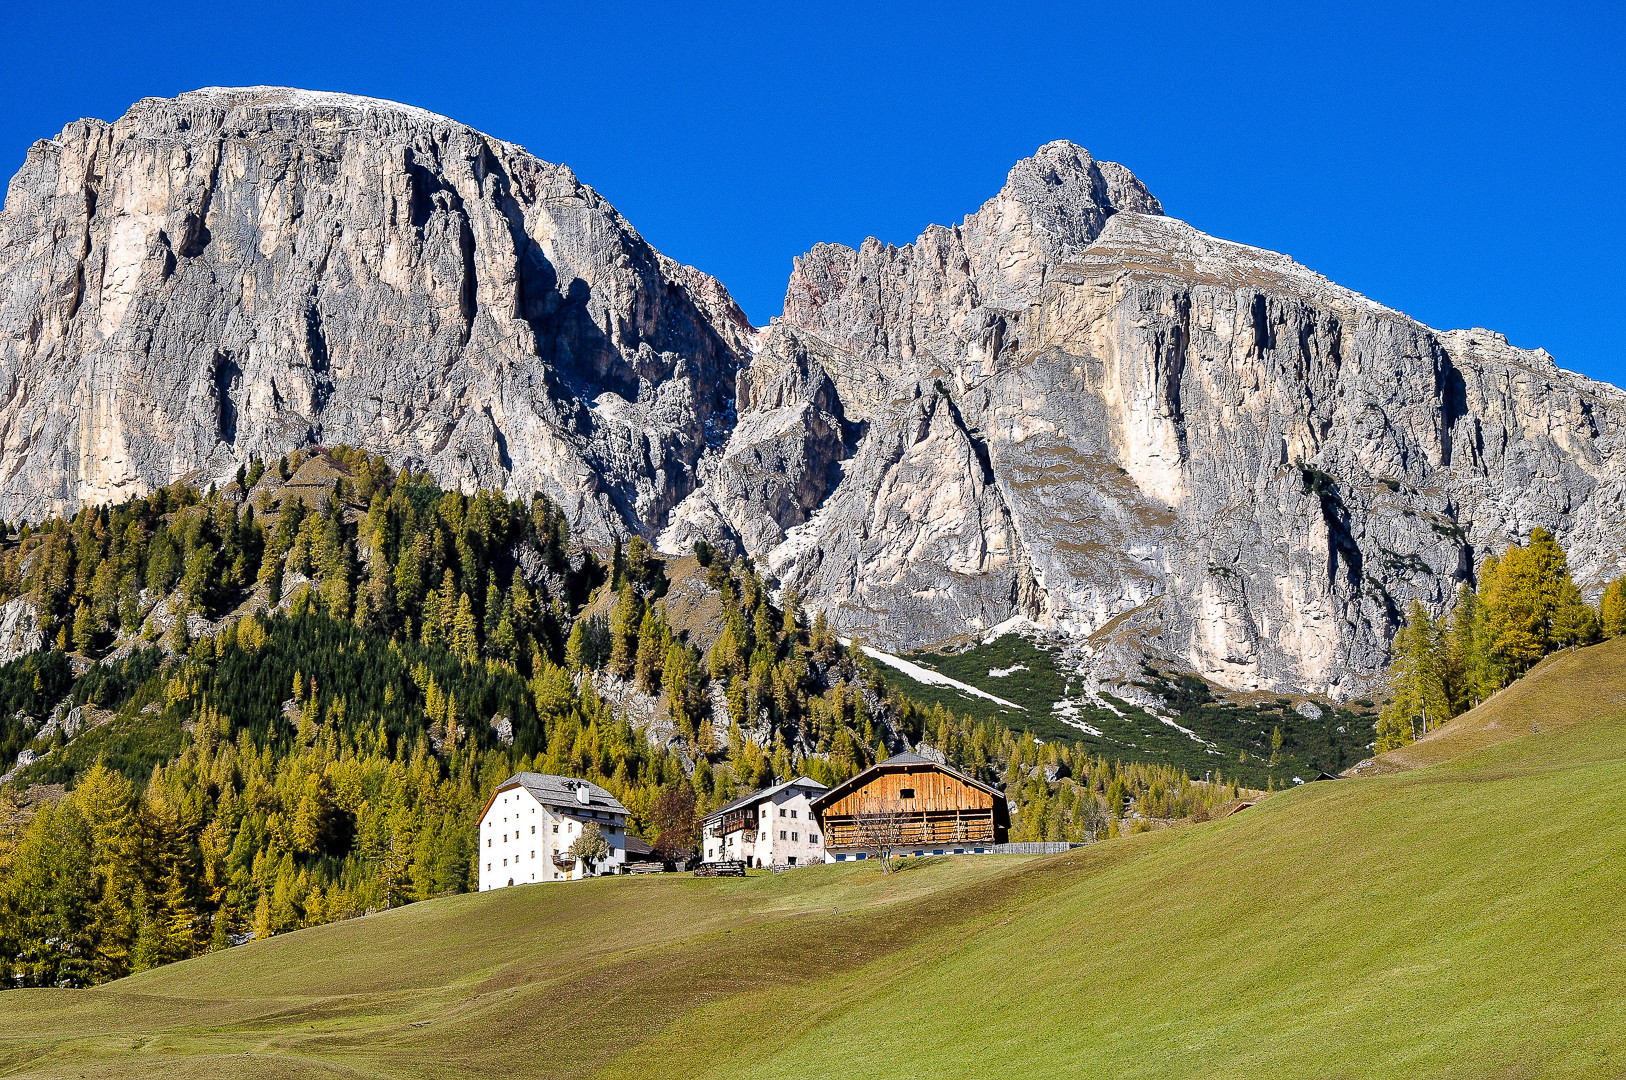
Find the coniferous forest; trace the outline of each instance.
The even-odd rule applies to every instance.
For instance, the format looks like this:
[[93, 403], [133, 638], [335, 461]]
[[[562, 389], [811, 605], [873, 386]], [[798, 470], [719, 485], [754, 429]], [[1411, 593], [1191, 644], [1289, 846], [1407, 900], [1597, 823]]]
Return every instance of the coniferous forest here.
[[1489, 555], [1479, 570], [1477, 587], [1462, 584], [1450, 615], [1435, 619], [1415, 601], [1392, 645], [1388, 701], [1378, 719], [1376, 749], [1380, 752], [1413, 742], [1446, 721], [1478, 705], [1556, 650], [1593, 644], [1626, 633], [1626, 578], [1616, 579], [1603, 590], [1596, 609], [1585, 600], [1569, 572], [1566, 554], [1549, 532], [1536, 527], [1525, 545], [1512, 544], [1499, 556]]
[[[821, 616], [808, 620], [793, 594], [776, 600], [748, 561], [724, 562], [703, 545], [682, 561], [658, 558], [641, 538], [601, 553], [574, 543], [560, 509], [540, 494], [524, 504], [487, 491], [467, 497], [343, 447], [249, 466], [223, 487], [176, 484], [129, 502], [17, 529], [0, 524], [0, 602], [27, 604], [44, 648], [0, 666], [0, 761], [25, 761], [0, 788], [0, 976], [7, 985], [87, 985], [241, 941], [472, 888], [475, 820], [495, 785], [520, 769], [576, 776], [604, 785], [632, 811], [632, 829], [672, 861], [695, 850], [703, 814], [742, 793], [801, 773], [832, 784], [906, 745], [928, 744], [960, 768], [1003, 786], [1016, 807], [1011, 838], [1085, 841], [1207, 812], [1239, 794], [1234, 783], [1197, 783], [1170, 766], [1118, 763], [911, 700], [889, 688], [862, 651], [841, 646]], [[704, 624], [671, 615], [665, 599], [676, 574], [707, 598]]]

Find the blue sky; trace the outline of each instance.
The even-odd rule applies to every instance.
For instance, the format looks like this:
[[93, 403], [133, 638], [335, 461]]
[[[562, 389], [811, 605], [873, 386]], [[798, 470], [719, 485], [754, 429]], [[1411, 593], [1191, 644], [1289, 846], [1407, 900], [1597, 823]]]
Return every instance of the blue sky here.
[[1136, 171], [1172, 213], [1215, 235], [1286, 252], [1329, 277], [1439, 327], [1489, 325], [1524, 347], [1546, 346], [1563, 366], [1626, 384], [1626, 199], [1626, 16], [1622, 5], [1314, 5], [1101, 4], [760, 5], [224, 3], [37, 3], [9, 11], [0, 72], [0, 167], [9, 177], [29, 144], [83, 115], [115, 119], [133, 99], [210, 85], [283, 84], [383, 96], [439, 111], [573, 167], [661, 250], [721, 277], [757, 323], [778, 313], [792, 259], [818, 241], [911, 240], [929, 223], [956, 221], [998, 190], [1011, 163], [1050, 139], [1069, 138]]

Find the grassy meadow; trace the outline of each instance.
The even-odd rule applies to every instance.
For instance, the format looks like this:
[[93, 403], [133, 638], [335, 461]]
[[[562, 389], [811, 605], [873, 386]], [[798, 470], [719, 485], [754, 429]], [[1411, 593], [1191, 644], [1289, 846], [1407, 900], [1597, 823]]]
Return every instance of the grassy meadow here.
[[89, 989], [9, 991], [0, 996], [0, 1076], [371, 1077], [450, 1076], [754, 1077], [1413, 1077], [1615, 1077], [1626, 1068], [1626, 642], [1561, 655], [1426, 742], [1385, 758], [1386, 775], [1297, 787], [1227, 819], [1112, 840], [1060, 856], [918, 860], [886, 878], [872, 865], [829, 866], [734, 881], [661, 876], [462, 895], [273, 938]]

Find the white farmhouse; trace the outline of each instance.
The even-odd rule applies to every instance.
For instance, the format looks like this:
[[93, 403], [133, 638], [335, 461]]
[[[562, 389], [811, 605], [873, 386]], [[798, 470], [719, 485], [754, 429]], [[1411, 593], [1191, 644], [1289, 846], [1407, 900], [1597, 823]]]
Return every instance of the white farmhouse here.
[[[606, 790], [585, 780], [522, 771], [499, 785], [481, 815], [479, 833], [479, 891], [515, 885], [618, 873], [626, 860], [626, 833], [627, 809]], [[596, 824], [611, 848], [610, 856], [588, 869], [568, 854], [568, 850], [589, 823]]]
[[702, 862], [741, 860], [753, 867], [793, 866], [823, 863], [824, 845], [821, 829], [811, 810], [812, 801], [827, 790], [825, 785], [803, 776], [735, 800], [718, 809], [704, 820]]

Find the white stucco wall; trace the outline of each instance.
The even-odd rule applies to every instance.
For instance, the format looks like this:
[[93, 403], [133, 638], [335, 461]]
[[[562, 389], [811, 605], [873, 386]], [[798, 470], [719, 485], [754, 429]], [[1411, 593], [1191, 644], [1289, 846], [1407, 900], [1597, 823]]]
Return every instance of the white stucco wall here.
[[825, 858], [823, 839], [819, 825], [810, 809], [812, 799], [822, 792], [818, 789], [791, 787], [753, 805], [755, 828], [738, 830], [721, 837], [708, 829], [703, 839], [702, 860], [710, 862], [732, 859], [746, 859], [751, 867], [779, 865], [809, 865], [823, 862]]
[[498, 792], [479, 827], [479, 891], [514, 885], [580, 879], [585, 875], [579, 862], [568, 871], [561, 870], [553, 861], [554, 853], [567, 851], [589, 821], [598, 824], [611, 848], [611, 856], [596, 866], [592, 876], [618, 873], [625, 862], [625, 816], [583, 807], [578, 811], [543, 805], [523, 786]]

